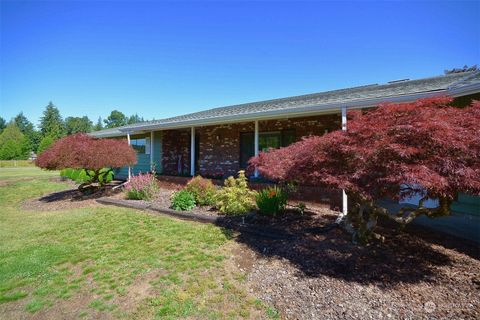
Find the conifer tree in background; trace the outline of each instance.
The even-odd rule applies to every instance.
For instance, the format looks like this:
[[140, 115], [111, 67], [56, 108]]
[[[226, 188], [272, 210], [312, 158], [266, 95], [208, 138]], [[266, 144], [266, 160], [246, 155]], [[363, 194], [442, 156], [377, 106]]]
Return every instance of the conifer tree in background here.
[[57, 107], [50, 102], [43, 113], [43, 115], [41, 118], [39, 126], [43, 137], [49, 136], [56, 140], [64, 136], [65, 134], [65, 124], [63, 120]]
[[52, 136], [48, 135], [44, 137], [43, 137], [38, 147], [37, 153], [40, 154], [53, 144], [53, 143], [55, 140]]
[[144, 122], [144, 118], [139, 116], [138, 114], [135, 114], [131, 116], [128, 119], [128, 124], [133, 124], [137, 123]]
[[3, 130], [6, 126], [6, 123], [5, 118], [4, 120], [1, 116], [0, 119], [0, 134], [1, 134]]
[[65, 119], [65, 123], [66, 131], [67, 135], [78, 133], [88, 133], [92, 131], [93, 126], [92, 121], [87, 117], [89, 116], [84, 116], [82, 117], [68, 117]]
[[121, 112], [117, 110], [113, 110], [108, 117], [104, 120], [105, 126], [105, 128], [113, 128], [123, 126], [127, 124], [128, 122], [128, 118]]
[[94, 125], [93, 130], [94, 131], [98, 131], [103, 130], [103, 124], [102, 119], [103, 118], [99, 117], [96, 124]]
[[29, 145], [29, 150], [35, 152], [37, 152], [38, 146], [42, 138], [40, 132], [37, 131], [34, 126], [32, 122], [30, 122], [27, 118], [23, 113], [24, 112], [20, 112], [13, 120], [22, 133], [24, 134], [28, 141]]

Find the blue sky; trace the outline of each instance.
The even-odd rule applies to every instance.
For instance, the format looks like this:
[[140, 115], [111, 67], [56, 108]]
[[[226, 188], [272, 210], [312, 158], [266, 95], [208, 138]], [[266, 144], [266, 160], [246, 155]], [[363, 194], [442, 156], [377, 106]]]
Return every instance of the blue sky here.
[[87, 115], [95, 121], [99, 116], [106, 117], [113, 108], [128, 114], [136, 113], [148, 119], [168, 117], [218, 106], [315, 92], [364, 84], [379, 83], [402, 78], [416, 78], [442, 74], [444, 69], [476, 64], [480, 59], [480, 6], [478, 1], [464, 2], [275, 2], [73, 2], [62, 1], [44, 2], [0, 1], [0, 116], [8, 120], [22, 110], [36, 125], [45, 106], [52, 100], [64, 117]]

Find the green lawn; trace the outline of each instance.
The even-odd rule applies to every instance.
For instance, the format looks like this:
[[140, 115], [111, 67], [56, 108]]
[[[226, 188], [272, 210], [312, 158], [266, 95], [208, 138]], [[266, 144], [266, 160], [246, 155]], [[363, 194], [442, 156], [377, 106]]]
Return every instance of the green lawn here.
[[67, 184], [52, 181], [52, 177], [59, 174], [40, 171], [35, 168], [0, 168], [0, 318], [79, 318], [86, 319], [104, 317], [133, 319], [168, 318], [205, 318], [210, 319], [279, 317], [274, 310], [266, 306], [248, 293], [244, 275], [231, 267], [230, 250], [236, 244], [219, 228], [209, 225], [179, 221], [134, 210], [99, 205], [62, 211], [27, 211], [21, 209], [21, 203], [25, 200], [68, 188]]

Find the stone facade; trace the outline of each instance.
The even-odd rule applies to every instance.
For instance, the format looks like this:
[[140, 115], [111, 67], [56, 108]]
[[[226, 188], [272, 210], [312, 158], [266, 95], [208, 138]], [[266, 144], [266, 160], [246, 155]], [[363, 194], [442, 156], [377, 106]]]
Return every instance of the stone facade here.
[[182, 130], [169, 130], [163, 131], [162, 140], [162, 173], [170, 175], [188, 175], [190, 172], [190, 130], [184, 129]]
[[[240, 170], [240, 133], [254, 132], [254, 122], [240, 123], [200, 127], [196, 127], [196, 135], [199, 141], [197, 145], [197, 160], [196, 171], [203, 176], [216, 177], [234, 175]], [[259, 121], [259, 132], [266, 132], [289, 130], [294, 130], [296, 141], [308, 135], [322, 135], [327, 131], [332, 131], [341, 128], [341, 119], [340, 114], [264, 121]], [[190, 173], [190, 129], [186, 130], [168, 130], [163, 133], [163, 173], [168, 174], [181, 175]]]

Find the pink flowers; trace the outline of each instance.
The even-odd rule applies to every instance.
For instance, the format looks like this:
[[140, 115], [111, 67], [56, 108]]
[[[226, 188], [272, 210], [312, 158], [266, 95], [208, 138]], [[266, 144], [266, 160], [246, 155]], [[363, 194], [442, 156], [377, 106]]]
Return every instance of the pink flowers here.
[[143, 174], [141, 173], [137, 175], [132, 177], [126, 185], [125, 189], [127, 193], [127, 197], [130, 199], [143, 200], [148, 200], [154, 197], [157, 193], [159, 188], [156, 179], [154, 175], [150, 173]]

